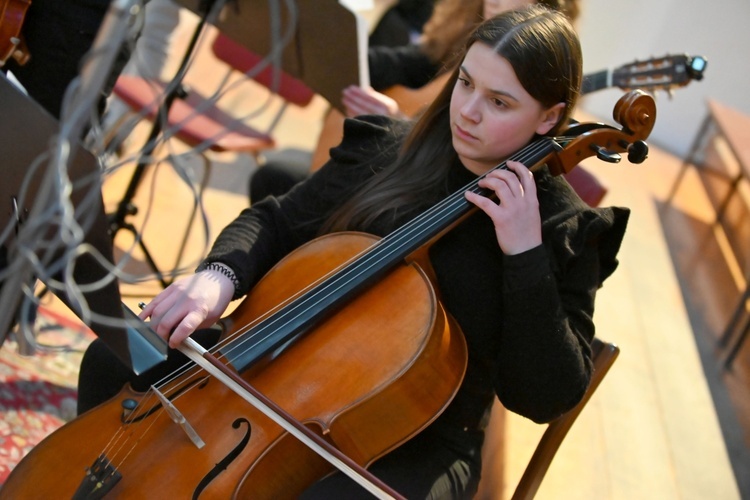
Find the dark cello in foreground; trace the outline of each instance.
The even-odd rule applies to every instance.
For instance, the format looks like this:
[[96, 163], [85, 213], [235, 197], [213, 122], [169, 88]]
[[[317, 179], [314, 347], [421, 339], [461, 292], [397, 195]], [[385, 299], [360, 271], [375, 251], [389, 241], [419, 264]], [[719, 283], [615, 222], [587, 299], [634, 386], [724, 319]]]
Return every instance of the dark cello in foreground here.
[[[220, 359], [298, 420], [319, 433], [357, 463], [365, 465], [422, 429], [448, 404], [461, 379], [465, 363], [464, 341], [441, 308], [427, 274], [418, 268], [427, 246], [472, 210], [461, 190], [381, 240], [348, 232], [318, 239], [292, 253], [266, 276], [239, 309], [226, 320], [227, 333], [218, 350]], [[161, 494], [177, 497], [291, 497], [331, 469], [211, 376], [192, 366], [145, 395], [126, 389], [116, 398], [71, 422], [45, 440], [17, 467], [1, 493], [10, 497], [149, 497]], [[555, 173], [562, 173], [593, 153], [612, 162], [626, 150], [632, 162], [645, 159], [645, 142], [656, 116], [652, 98], [636, 91], [621, 99], [614, 112], [623, 129], [596, 124], [577, 124], [571, 137], [540, 138], [513, 157], [532, 167], [547, 163]], [[163, 394], [179, 412], [175, 424], [156, 395]], [[485, 194], [474, 182], [465, 188]]]
[[25, 17], [31, 2], [30, 0], [0, 0], [0, 67], [3, 67], [9, 59], [13, 58], [19, 65], [23, 65], [29, 60], [30, 56], [24, 39], [21, 32]]

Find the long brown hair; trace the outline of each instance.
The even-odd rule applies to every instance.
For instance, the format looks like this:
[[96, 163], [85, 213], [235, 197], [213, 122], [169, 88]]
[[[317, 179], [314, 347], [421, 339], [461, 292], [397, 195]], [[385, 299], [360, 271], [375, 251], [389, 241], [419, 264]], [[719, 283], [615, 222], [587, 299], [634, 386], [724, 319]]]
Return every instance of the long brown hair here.
[[[435, 5], [432, 15], [425, 24], [419, 42], [426, 55], [435, 63], [441, 63], [446, 67], [451, 67], [457, 58], [467, 38], [475, 27], [483, 21], [484, 0], [440, 0]], [[572, 22], [576, 21], [579, 15], [578, 0], [537, 0], [535, 3], [547, 6], [551, 9], [558, 10], [567, 15]]]
[[[565, 16], [540, 5], [535, 5], [525, 9], [504, 13], [484, 22], [472, 32], [463, 50], [464, 55], [475, 42], [484, 43], [511, 64], [519, 81], [529, 94], [546, 108], [562, 102], [566, 105], [558, 123], [547, 135], [555, 135], [568, 121], [578, 98], [581, 81], [582, 57], [578, 37]], [[450, 100], [460, 70], [457, 64], [449, 80], [436, 99], [413, 126], [395, 160], [376, 175], [332, 216], [325, 227], [325, 231], [364, 228], [386, 213], [395, 217], [403, 210], [410, 210], [435, 201], [431, 199], [441, 188], [451, 165], [458, 160], [452, 142], [450, 123]]]

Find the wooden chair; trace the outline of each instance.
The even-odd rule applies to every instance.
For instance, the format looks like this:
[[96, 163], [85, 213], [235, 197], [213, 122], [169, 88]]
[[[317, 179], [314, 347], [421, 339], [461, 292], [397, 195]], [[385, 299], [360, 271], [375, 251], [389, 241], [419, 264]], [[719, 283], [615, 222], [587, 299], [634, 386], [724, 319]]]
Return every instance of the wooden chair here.
[[[618, 346], [595, 338], [592, 343], [594, 369], [589, 387], [578, 405], [557, 419], [548, 424], [525, 470], [512, 495], [512, 500], [530, 500], [534, 498], [549, 468], [556, 453], [573, 424], [613, 364], [619, 354], [620, 350]], [[487, 461], [504, 460], [504, 454], [491, 450], [485, 450], [484, 471], [491, 471], [501, 470], [503, 468]], [[488, 487], [480, 485], [480, 490], [477, 498], [488, 498], [497, 499], [501, 498], [501, 491], [488, 491]], [[503, 429], [487, 428], [487, 438], [499, 441], [503, 440]], [[493, 415], [490, 426], [504, 426], [504, 420], [501, 415]], [[493, 413], [497, 411], [506, 411], [498, 401], [493, 409]], [[486, 476], [491, 472], [485, 472], [483, 482], [492, 478]], [[495, 446], [490, 441], [484, 447]]]
[[619, 354], [620, 350], [618, 346], [612, 343], [607, 343], [595, 338], [592, 344], [594, 365], [594, 370], [588, 390], [578, 405], [557, 419], [550, 423], [541, 438], [518, 484], [512, 497], [513, 500], [529, 500], [534, 498], [549, 467], [556, 453], [573, 424], [613, 364]]

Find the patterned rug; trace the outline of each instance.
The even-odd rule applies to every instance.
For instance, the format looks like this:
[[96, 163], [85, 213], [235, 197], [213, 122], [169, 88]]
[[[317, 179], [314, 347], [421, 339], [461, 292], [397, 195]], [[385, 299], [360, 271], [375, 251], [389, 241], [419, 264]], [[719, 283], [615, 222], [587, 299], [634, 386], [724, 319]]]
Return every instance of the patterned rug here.
[[42, 307], [38, 311], [34, 329], [39, 348], [33, 356], [23, 356], [18, 353], [18, 345], [11, 334], [0, 348], [0, 485], [4, 483], [11, 470], [33, 447], [49, 434], [74, 417], [76, 413], [77, 383], [78, 370], [84, 350], [95, 337], [89, 329]]

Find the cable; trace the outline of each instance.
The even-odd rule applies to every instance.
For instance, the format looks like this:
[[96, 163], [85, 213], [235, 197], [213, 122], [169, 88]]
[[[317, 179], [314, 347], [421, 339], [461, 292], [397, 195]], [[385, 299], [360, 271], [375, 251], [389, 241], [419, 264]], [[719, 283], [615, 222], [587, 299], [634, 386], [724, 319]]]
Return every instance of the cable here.
[[[86, 296], [121, 282], [138, 284], [155, 279], [156, 274], [136, 275], [125, 272], [126, 264], [132, 260], [137, 241], [114, 263], [86, 239], [94, 228], [102, 208], [101, 187], [108, 177], [139, 159], [156, 166], [167, 160], [191, 191], [201, 222], [204, 238], [202, 256], [209, 247], [209, 217], [202, 203], [202, 184], [196, 177], [187, 158], [205, 152], [219, 136], [214, 137], [183, 153], [176, 152], [169, 142], [179, 131], [180, 124], [164, 129], [153, 141], [127, 157], [119, 158], [105, 139], [107, 132], [96, 107], [122, 43], [134, 47], [138, 32], [143, 26], [143, 4], [138, 0], [113, 0], [90, 52], [86, 56], [81, 73], [70, 85], [63, 100], [59, 131], [47, 150], [30, 165], [18, 194], [19, 206], [26, 206], [31, 186], [36, 182], [38, 187], [28, 214], [17, 214], [17, 220], [0, 231], [0, 244], [9, 248], [8, 266], [0, 271], [0, 311], [20, 311], [16, 336], [21, 354], [32, 354], [36, 347], [33, 326], [29, 321], [40, 301], [34, 293], [33, 283], [38, 279], [57, 295], [67, 297], [73, 309], [87, 325], [96, 323], [117, 328], [126, 326], [121, 318], [102, 315], [87, 303]], [[247, 79], [252, 79], [269, 66], [274, 68], [274, 83], [267, 97], [253, 104], [250, 110], [237, 118], [238, 122], [252, 120], [268, 109], [280, 84], [281, 58], [285, 48], [293, 40], [297, 24], [297, 6], [293, 0], [269, 0], [271, 31], [271, 48], [264, 58], [241, 78], [231, 79], [230, 71], [206, 101], [205, 106], [194, 110], [199, 114], [216, 105], [227, 94], [238, 91]], [[87, 126], [85, 145], [98, 158], [98, 170], [95, 175], [72, 179], [69, 168]], [[88, 265], [95, 264], [105, 272], [102, 277], [85, 284], [78, 283], [75, 278], [75, 266], [80, 266], [84, 256]], [[141, 235], [152, 215], [157, 179], [154, 174], [141, 229]], [[205, 45], [206, 34], [204, 29], [182, 70], [181, 78], [193, 66], [197, 52]], [[13, 316], [7, 313], [0, 319], [0, 346], [13, 323]], [[216, 21], [225, 4], [217, 0], [206, 15], [208, 22]], [[178, 276], [195, 268], [197, 262], [164, 272], [170, 276]], [[145, 110], [118, 132], [129, 134], [146, 114]], [[158, 151], [166, 153], [140, 156], [145, 151]], [[173, 89], [167, 86], [160, 99]]]

